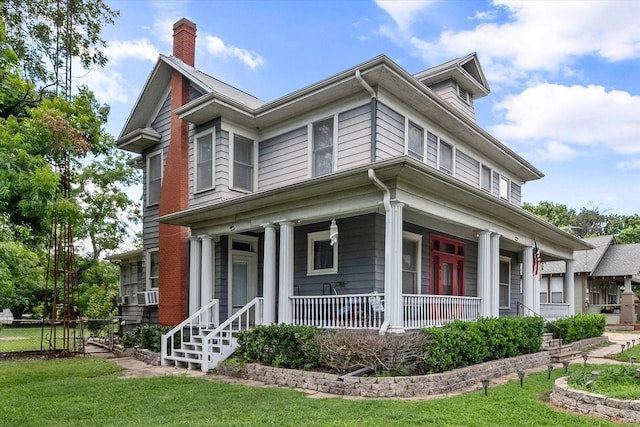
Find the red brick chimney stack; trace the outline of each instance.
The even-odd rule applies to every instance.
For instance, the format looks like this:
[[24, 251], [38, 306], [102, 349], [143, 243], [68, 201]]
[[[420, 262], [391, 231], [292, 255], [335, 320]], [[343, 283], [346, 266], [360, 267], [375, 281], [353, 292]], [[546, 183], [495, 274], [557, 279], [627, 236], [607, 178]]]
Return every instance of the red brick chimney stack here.
[[[178, 117], [173, 111], [189, 102], [189, 80], [178, 71], [173, 69], [171, 79], [171, 100], [170, 141], [164, 168], [161, 194], [159, 204], [159, 215], [165, 215], [187, 209], [189, 205], [188, 156], [189, 124]], [[187, 317], [188, 242], [189, 228], [161, 223], [159, 227], [159, 324], [164, 325], [177, 325]], [[194, 66], [196, 31], [196, 25], [184, 18], [174, 24], [173, 55], [188, 65]]]

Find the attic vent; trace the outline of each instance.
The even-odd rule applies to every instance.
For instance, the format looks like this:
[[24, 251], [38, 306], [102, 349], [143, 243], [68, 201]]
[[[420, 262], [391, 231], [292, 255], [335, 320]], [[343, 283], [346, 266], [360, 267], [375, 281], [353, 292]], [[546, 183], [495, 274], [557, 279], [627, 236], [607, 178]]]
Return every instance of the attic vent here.
[[458, 84], [458, 94], [459, 98], [463, 100], [465, 103], [469, 104], [471, 101], [471, 95], [468, 91], [464, 89], [460, 86]]

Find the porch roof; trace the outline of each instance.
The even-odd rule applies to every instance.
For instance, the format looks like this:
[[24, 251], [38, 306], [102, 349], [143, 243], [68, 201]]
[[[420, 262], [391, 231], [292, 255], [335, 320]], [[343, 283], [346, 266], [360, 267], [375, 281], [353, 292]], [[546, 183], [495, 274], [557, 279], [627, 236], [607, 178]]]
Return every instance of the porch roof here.
[[214, 234], [225, 234], [259, 229], [269, 223], [275, 224], [285, 221], [294, 221], [298, 224], [315, 222], [373, 212], [383, 213], [382, 193], [369, 179], [367, 171], [373, 169], [378, 178], [388, 186], [394, 199], [405, 203], [405, 220], [420, 223], [434, 229], [471, 240], [476, 240], [478, 231], [489, 230], [502, 234], [505, 249], [518, 249], [524, 246], [532, 246], [535, 240], [545, 256], [568, 259], [574, 250], [589, 249], [593, 246], [574, 236], [565, 232], [516, 205], [500, 199], [407, 156], [400, 156], [394, 158], [279, 187], [187, 209], [160, 217], [160, 222], [190, 227], [199, 231]]

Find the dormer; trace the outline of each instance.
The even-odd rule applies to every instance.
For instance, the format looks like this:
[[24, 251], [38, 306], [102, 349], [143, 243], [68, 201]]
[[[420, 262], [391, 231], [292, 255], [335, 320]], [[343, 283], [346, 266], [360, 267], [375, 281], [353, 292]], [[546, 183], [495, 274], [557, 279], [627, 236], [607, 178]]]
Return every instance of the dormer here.
[[489, 94], [490, 89], [479, 63], [476, 52], [423, 71], [414, 75], [417, 80], [424, 84], [466, 116], [475, 122], [475, 113], [473, 101]]

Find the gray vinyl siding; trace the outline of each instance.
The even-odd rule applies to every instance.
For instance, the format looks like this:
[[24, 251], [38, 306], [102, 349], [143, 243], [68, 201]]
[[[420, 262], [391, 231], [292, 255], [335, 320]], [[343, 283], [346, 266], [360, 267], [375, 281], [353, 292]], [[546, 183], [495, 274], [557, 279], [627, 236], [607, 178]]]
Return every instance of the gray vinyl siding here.
[[492, 180], [492, 194], [496, 196], [497, 197], [499, 197], [500, 191], [500, 186], [499, 188], [500, 182], [500, 175], [497, 171], [493, 171]]
[[480, 162], [460, 150], [456, 150], [455, 161], [455, 169], [456, 177], [464, 182], [474, 186], [479, 186], [480, 178]]
[[258, 166], [258, 189], [262, 190], [284, 186], [293, 182], [300, 181], [307, 178], [308, 170], [307, 156], [308, 154], [308, 142], [307, 127], [305, 126], [266, 140], [259, 143]]
[[393, 110], [379, 101], [377, 110], [376, 149], [376, 161], [405, 154], [404, 153], [405, 127], [405, 121], [404, 116]]
[[371, 144], [371, 104], [364, 105], [342, 113], [338, 117], [338, 169], [341, 170], [366, 164], [370, 162]]
[[426, 164], [431, 167], [436, 168], [437, 166], [437, 139], [428, 138], [428, 133], [426, 133], [425, 138], [427, 138], [427, 155]]
[[458, 96], [458, 86], [456, 82], [450, 79], [430, 86], [430, 88], [444, 100], [465, 116], [475, 122], [475, 113], [472, 99], [469, 104]]
[[228, 282], [229, 278], [228, 263], [229, 260], [228, 245], [229, 240], [227, 235], [221, 236], [219, 242], [215, 242], [215, 264], [214, 269], [215, 273], [214, 284], [214, 298], [219, 299], [221, 320], [229, 317], [228, 296]]

